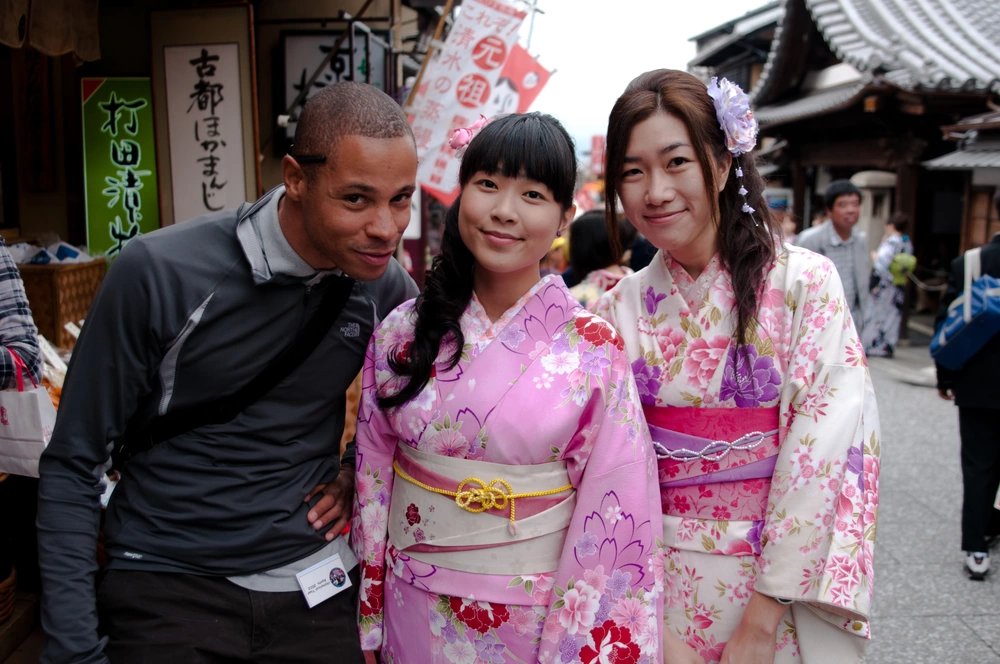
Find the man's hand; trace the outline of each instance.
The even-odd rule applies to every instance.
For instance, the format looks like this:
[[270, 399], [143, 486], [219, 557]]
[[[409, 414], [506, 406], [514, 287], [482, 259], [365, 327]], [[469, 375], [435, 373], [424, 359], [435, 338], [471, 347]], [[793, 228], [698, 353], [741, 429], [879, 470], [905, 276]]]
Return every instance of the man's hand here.
[[315, 530], [320, 531], [326, 529], [325, 539], [330, 542], [343, 531], [350, 519], [355, 484], [354, 479], [354, 468], [350, 466], [342, 466], [336, 479], [331, 483], [318, 485], [309, 492], [305, 498], [307, 503], [318, 495], [323, 495], [310, 510], [307, 515], [308, 520]]
[[953, 391], [949, 388], [938, 388], [938, 393], [941, 398], [950, 401], [954, 399], [954, 395]]

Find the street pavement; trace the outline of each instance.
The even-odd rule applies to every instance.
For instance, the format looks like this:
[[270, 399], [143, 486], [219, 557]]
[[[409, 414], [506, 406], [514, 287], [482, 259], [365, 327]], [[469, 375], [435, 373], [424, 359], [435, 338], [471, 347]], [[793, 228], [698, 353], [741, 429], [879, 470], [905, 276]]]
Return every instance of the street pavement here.
[[930, 319], [919, 316], [909, 324], [910, 344], [899, 347], [894, 358], [869, 358], [880, 412], [882, 443], [879, 513], [875, 554], [875, 593], [872, 624], [873, 638], [866, 655], [865, 664], [973, 664], [1000, 664], [1000, 549], [993, 549], [993, 572], [982, 582], [969, 580], [964, 571], [960, 539], [961, 481], [957, 411], [953, 403], [940, 398], [935, 388], [935, 374], [928, 350]]

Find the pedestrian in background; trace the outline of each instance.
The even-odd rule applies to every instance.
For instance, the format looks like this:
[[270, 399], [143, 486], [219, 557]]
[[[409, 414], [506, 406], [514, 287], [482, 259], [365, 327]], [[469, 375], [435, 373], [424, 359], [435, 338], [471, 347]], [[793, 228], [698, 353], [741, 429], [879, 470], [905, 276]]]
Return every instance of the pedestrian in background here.
[[625, 217], [660, 250], [647, 268], [623, 279], [597, 303], [596, 312], [616, 325], [624, 338], [654, 443], [658, 444], [665, 551], [665, 662], [859, 662], [869, 631], [879, 460], [878, 412], [860, 341], [847, 313], [840, 279], [830, 260], [781, 242], [763, 196], [764, 183], [753, 162], [757, 126], [744, 91], [725, 79], [705, 84], [685, 71], [655, 70], [633, 79], [611, 110], [607, 135], [606, 204], [613, 211], [620, 198]]
[[[960, 370], [950, 370], [937, 364], [937, 386], [941, 398], [953, 400], [958, 408], [963, 488], [961, 545], [965, 556], [965, 568], [971, 579], [983, 580], [990, 570], [990, 547], [1000, 539], [1000, 511], [993, 506], [1000, 482], [1000, 334], [988, 341]], [[951, 263], [948, 285], [936, 318], [936, 328], [940, 326], [947, 314], [948, 305], [963, 292], [965, 259], [962, 254]], [[981, 248], [981, 274], [1000, 277], [1000, 232]], [[997, 214], [1000, 218], [1000, 193], [994, 199]]]
[[[368, 338], [382, 317], [417, 292], [414, 283], [392, 256], [409, 219], [418, 161], [413, 133], [399, 104], [375, 86], [344, 82], [325, 87], [306, 102], [298, 120], [293, 150], [282, 159], [283, 183], [251, 204], [171, 226], [133, 239], [110, 268], [73, 352], [53, 436], [41, 462], [38, 519], [45, 663], [362, 662], [356, 619], [359, 578], [353, 553], [341, 532], [349, 518], [354, 485], [353, 448], [341, 458], [339, 446], [345, 415], [345, 393], [361, 367]], [[108, 567], [97, 577], [96, 551], [102, 478], [112, 449], [123, 439], [131, 452], [102, 521]], [[352, 581], [336, 587], [344, 571]]]
[[869, 356], [892, 357], [899, 339], [903, 308], [906, 300], [905, 291], [907, 276], [912, 270], [915, 263], [912, 244], [906, 232], [909, 224], [909, 216], [897, 211], [887, 220], [883, 238], [873, 256], [869, 290], [870, 296], [864, 319], [862, 338], [866, 352]]
[[[20, 272], [11, 255], [4, 240], [0, 237], [0, 389], [15, 388], [17, 383], [16, 354], [25, 369], [24, 381], [40, 382], [43, 370], [37, 328], [33, 320]], [[35, 495], [37, 491], [37, 479], [19, 476], [7, 476], [0, 472], [0, 561], [0, 593], [17, 585], [15, 561], [21, 563], [21, 588], [37, 590], [37, 566], [32, 523], [35, 510]]]
[[569, 250], [566, 238], [561, 233], [553, 239], [548, 252], [541, 259], [539, 264], [541, 276], [547, 276], [551, 274], [563, 275], [569, 267], [568, 255], [569, 257]]
[[632, 269], [622, 263], [624, 249], [630, 247], [635, 236], [635, 232], [631, 224], [625, 221], [616, 224], [618, 238], [613, 240], [609, 233], [603, 210], [591, 210], [580, 216], [571, 223], [569, 230], [570, 265], [574, 273], [582, 276], [582, 280], [569, 290], [585, 308], [591, 309], [601, 295], [615, 285], [625, 276], [632, 273]]
[[822, 223], [804, 230], [796, 237], [795, 244], [829, 258], [836, 268], [842, 283], [846, 302], [859, 335], [863, 332], [864, 314], [868, 302], [871, 266], [865, 233], [856, 228], [860, 215], [861, 191], [849, 180], [835, 180], [829, 184], [824, 193], [826, 220]]

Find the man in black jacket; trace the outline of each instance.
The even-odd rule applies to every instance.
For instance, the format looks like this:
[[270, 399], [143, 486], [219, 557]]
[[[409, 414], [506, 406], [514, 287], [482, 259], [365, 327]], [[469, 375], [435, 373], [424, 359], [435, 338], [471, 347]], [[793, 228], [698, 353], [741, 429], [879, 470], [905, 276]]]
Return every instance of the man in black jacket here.
[[[354, 483], [352, 451], [339, 458], [347, 389], [361, 368], [368, 339], [383, 316], [418, 292], [412, 280], [392, 257], [409, 217], [417, 164], [416, 145], [404, 113], [392, 98], [372, 86], [342, 81], [310, 97], [298, 119], [294, 149], [282, 160], [283, 183], [240, 211], [222, 211], [134, 238], [114, 262], [92, 307], [74, 351], [51, 441], [41, 460], [38, 522], [46, 664], [237, 662], [362, 662], [356, 619], [359, 580], [355, 558], [341, 533], [349, 515]], [[95, 555], [101, 480], [114, 442], [125, 438], [131, 454], [101, 523], [108, 563], [98, 576]], [[352, 581], [336, 589], [318, 582], [316, 575], [343, 574]], [[296, 347], [311, 351], [305, 361], [286, 359]], [[206, 408], [211, 405], [213, 418], [183, 416]], [[282, 378], [272, 367], [289, 369]]]
[[[961, 461], [963, 477], [962, 547], [966, 554], [965, 565], [971, 579], [982, 580], [988, 574], [990, 566], [989, 550], [991, 542], [995, 543], [1000, 532], [1000, 513], [993, 505], [1000, 481], [1000, 335], [996, 335], [958, 371], [951, 371], [937, 364], [937, 384], [940, 397], [952, 400], [958, 405], [961, 445]], [[949, 282], [937, 319], [938, 326], [946, 315], [947, 307], [962, 291], [964, 268], [964, 255], [952, 261]], [[981, 273], [1000, 277], [1000, 232], [981, 250]], [[1000, 193], [994, 201], [1000, 215]]]

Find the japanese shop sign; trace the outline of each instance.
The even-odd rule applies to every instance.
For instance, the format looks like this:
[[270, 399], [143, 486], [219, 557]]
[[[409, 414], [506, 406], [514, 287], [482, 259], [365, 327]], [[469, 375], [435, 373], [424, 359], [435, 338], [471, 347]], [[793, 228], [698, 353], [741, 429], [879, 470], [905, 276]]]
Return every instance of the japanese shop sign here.
[[235, 43], [183, 46], [164, 47], [164, 61], [174, 217], [177, 222], [229, 208], [236, 208], [246, 200], [243, 143], [242, 114], [239, 80], [239, 46]]
[[[284, 152], [292, 140], [296, 126], [296, 119], [302, 107], [291, 108], [306, 87], [319, 66], [326, 62], [325, 66], [306, 91], [303, 101], [307, 100], [326, 86], [345, 80], [368, 83], [384, 91], [388, 91], [387, 84], [391, 54], [388, 32], [373, 32], [361, 23], [352, 21], [348, 35], [333, 31], [319, 32], [287, 32], [282, 35], [284, 59], [284, 88], [283, 109], [291, 109], [291, 117], [284, 131], [287, 139]], [[342, 40], [336, 54], [327, 61], [333, 46], [342, 35]]]
[[156, 172], [155, 146], [150, 78], [83, 78], [81, 82], [82, 100], [84, 181], [88, 252], [93, 256], [116, 256], [133, 237], [159, 228], [158, 190]]
[[466, 0], [442, 48], [436, 51], [426, 68], [408, 109], [419, 152], [418, 182], [442, 202], [449, 203], [457, 196], [457, 181], [459, 162], [447, 142], [454, 128], [472, 125], [481, 115], [495, 116], [493, 99], [502, 69], [516, 43], [519, 29], [526, 13], [496, 0]]

